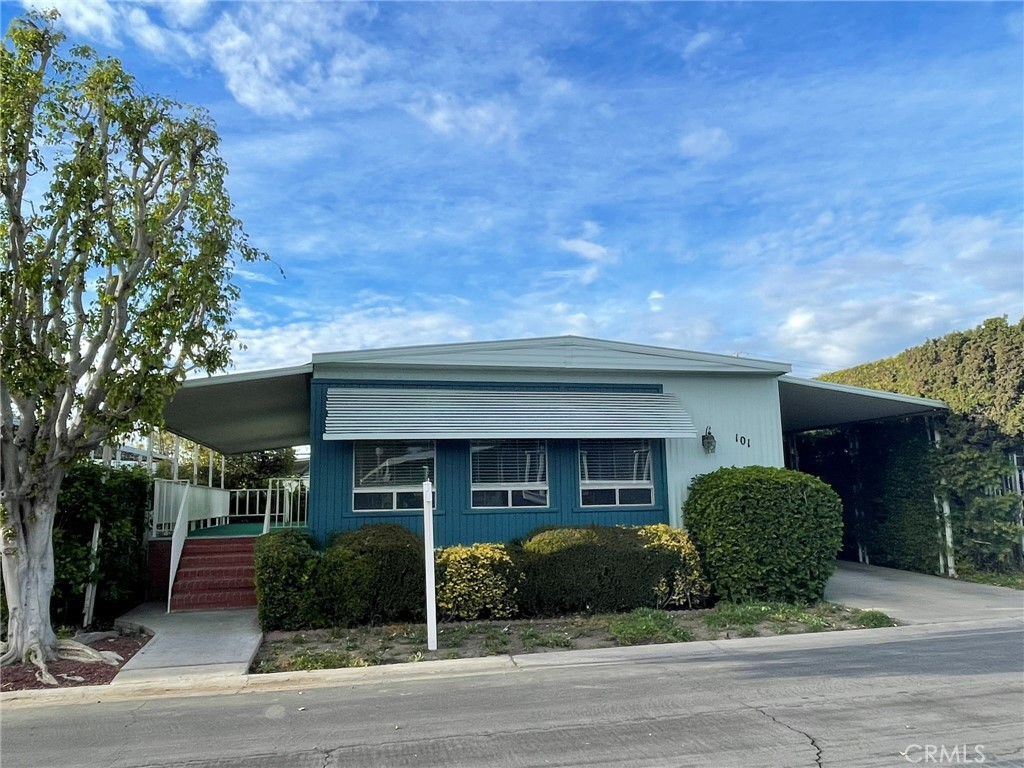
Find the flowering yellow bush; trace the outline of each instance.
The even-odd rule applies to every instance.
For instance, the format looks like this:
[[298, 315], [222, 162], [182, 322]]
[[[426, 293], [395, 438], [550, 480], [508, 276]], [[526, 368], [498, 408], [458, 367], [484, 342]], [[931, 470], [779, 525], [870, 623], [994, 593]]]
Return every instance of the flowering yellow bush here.
[[700, 607], [710, 594], [710, 586], [704, 575], [699, 555], [687, 532], [683, 529], [675, 528], [665, 524], [654, 524], [636, 527], [637, 532], [646, 548], [678, 555], [679, 563], [655, 586], [655, 592], [662, 607], [684, 607], [691, 608]]
[[486, 618], [510, 618], [518, 612], [516, 598], [522, 575], [517, 570], [504, 545], [496, 543], [483, 543], [470, 546], [454, 546], [439, 551], [436, 561], [438, 572], [437, 605], [442, 614], [451, 619], [472, 620]]

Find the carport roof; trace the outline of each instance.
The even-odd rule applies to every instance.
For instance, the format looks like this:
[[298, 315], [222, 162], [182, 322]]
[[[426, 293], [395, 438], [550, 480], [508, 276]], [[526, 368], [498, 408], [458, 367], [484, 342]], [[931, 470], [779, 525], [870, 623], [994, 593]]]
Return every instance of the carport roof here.
[[164, 408], [166, 426], [171, 432], [212, 448], [220, 453], [232, 454], [309, 444], [310, 384], [312, 364], [302, 366], [246, 373], [231, 374], [187, 381]]
[[782, 375], [779, 379], [779, 390], [783, 432], [797, 432], [841, 426], [853, 423], [875, 421], [903, 417], [932, 414], [949, 410], [948, 406], [941, 401]]

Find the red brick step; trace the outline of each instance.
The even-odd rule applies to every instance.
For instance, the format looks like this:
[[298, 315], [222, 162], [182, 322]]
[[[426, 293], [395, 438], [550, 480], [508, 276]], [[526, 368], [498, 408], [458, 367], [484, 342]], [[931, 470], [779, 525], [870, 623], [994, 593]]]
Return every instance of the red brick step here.
[[230, 538], [208, 538], [186, 539], [172, 593], [171, 611], [208, 610], [255, 607], [253, 548], [256, 537], [234, 537]]

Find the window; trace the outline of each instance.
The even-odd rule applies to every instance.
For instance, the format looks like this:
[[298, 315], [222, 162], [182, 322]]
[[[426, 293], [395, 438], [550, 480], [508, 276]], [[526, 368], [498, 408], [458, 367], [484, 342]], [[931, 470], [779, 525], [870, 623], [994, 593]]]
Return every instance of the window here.
[[422, 482], [435, 479], [435, 447], [432, 441], [417, 442], [401, 441], [354, 442], [354, 478], [353, 511], [422, 510]]
[[547, 454], [546, 442], [542, 440], [472, 440], [471, 444], [472, 508], [548, 507]]
[[631, 506], [650, 505], [654, 503], [651, 445], [649, 440], [580, 440], [579, 445], [579, 471], [582, 506]]

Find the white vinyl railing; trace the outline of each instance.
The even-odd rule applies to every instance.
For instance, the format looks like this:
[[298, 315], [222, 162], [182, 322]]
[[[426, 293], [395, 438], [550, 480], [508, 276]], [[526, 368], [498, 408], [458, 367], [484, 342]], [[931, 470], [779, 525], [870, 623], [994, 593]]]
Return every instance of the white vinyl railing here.
[[266, 512], [268, 493], [268, 488], [244, 488], [231, 490], [230, 517], [236, 521], [240, 520], [250, 522], [263, 521]]
[[178, 512], [181, 507], [182, 499], [186, 492], [189, 485], [189, 481], [181, 480], [176, 481], [155, 479], [153, 491], [154, 495], [151, 530], [151, 534], [153, 538], [168, 536], [172, 534]]
[[216, 488], [200, 486], [191, 486], [189, 497], [187, 520], [190, 531], [216, 525], [223, 525], [229, 523], [231, 493], [227, 490]]
[[173, 588], [179, 563], [188, 531], [188, 504], [191, 486], [185, 485], [180, 499], [180, 503], [173, 528], [167, 599], [167, 613], [171, 613], [171, 604]]
[[267, 492], [267, 502], [264, 516], [263, 533], [269, 532], [272, 527], [306, 527], [308, 519], [308, 487], [306, 478], [274, 478], [269, 481]]
[[[166, 611], [170, 612], [173, 588], [185, 541], [189, 532], [198, 528], [227, 523], [229, 519], [230, 493], [225, 490], [207, 487], [193, 486], [185, 482], [156, 480], [154, 486], [153, 536], [171, 534], [171, 550]], [[177, 507], [173, 517], [173, 523], [169, 523], [170, 510], [176, 502]]]

